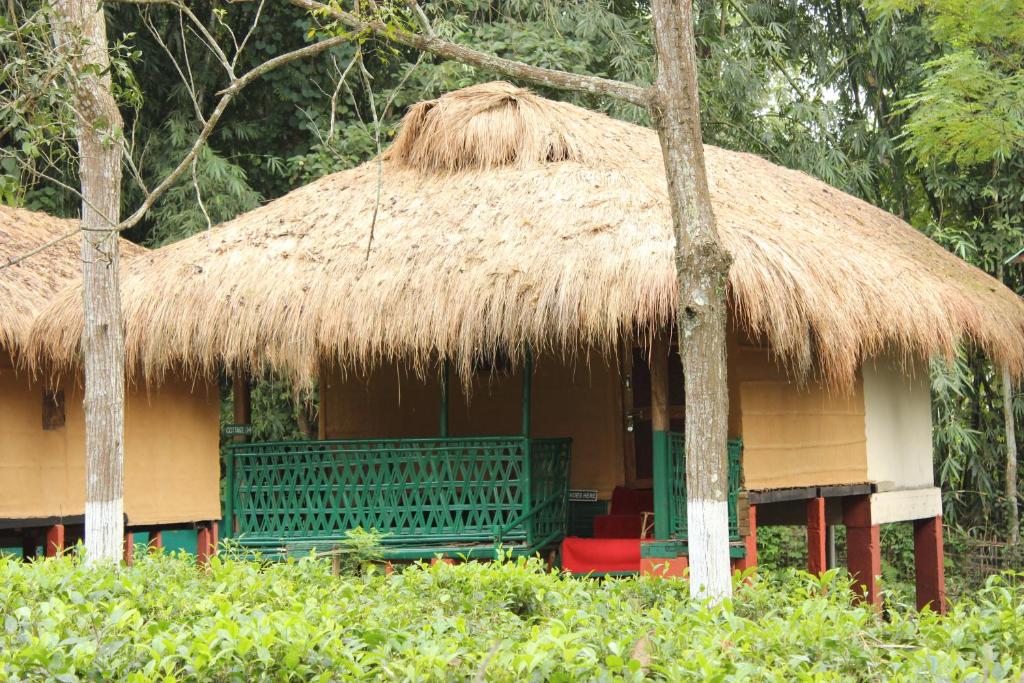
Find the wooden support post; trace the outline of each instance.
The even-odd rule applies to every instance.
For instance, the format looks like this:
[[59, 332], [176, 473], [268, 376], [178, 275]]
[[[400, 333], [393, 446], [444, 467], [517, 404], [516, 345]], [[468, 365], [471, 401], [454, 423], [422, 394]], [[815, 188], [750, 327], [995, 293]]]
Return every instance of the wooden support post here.
[[[241, 370], [235, 370], [233, 377], [233, 416], [235, 424], [240, 424], [251, 425], [251, 383], [245, 372]], [[250, 438], [246, 435], [242, 434], [234, 437], [235, 442], [247, 442]]]
[[25, 560], [30, 560], [37, 557], [38, 540], [35, 530], [31, 530], [23, 533], [22, 540], [22, 558]]
[[[327, 417], [329, 410], [329, 398], [331, 391], [331, 365], [327, 362], [321, 362], [319, 366], [318, 375], [318, 397], [317, 426], [317, 436], [318, 440], [327, 440]], [[227, 529], [224, 537], [229, 536], [231, 530]]]
[[56, 557], [63, 553], [65, 546], [65, 528], [63, 524], [54, 524], [48, 528], [46, 533], [44, 553], [46, 557]]
[[652, 431], [652, 463], [654, 510], [654, 537], [661, 540], [668, 539], [671, 533], [669, 528], [672, 490], [671, 471], [669, 459], [669, 432], [670, 426], [669, 403], [668, 370], [669, 345], [667, 335], [659, 334], [654, 338], [651, 351], [650, 370]]
[[531, 350], [527, 347], [524, 353], [523, 378], [522, 399], [522, 436], [529, 439], [531, 430], [532, 385], [533, 361]]
[[148, 546], [150, 550], [157, 550], [163, 547], [162, 536], [162, 531], [156, 530], [158, 531], [150, 531], [149, 536]]
[[207, 565], [212, 554], [212, 547], [211, 542], [212, 538], [211, 529], [208, 525], [204, 525], [197, 528], [197, 561], [199, 565], [203, 566]]
[[827, 568], [827, 527], [825, 511], [825, 497], [816, 497], [808, 500], [806, 504], [807, 522], [807, 569], [810, 574], [823, 574]]
[[134, 563], [134, 534], [127, 530], [124, 535], [123, 558], [124, 565], [130, 566]]
[[449, 437], [449, 378], [450, 372], [449, 363], [446, 358], [441, 364], [440, 387], [440, 404], [439, 427], [439, 437], [444, 438]]
[[918, 608], [922, 610], [926, 606], [943, 615], [947, 609], [944, 573], [944, 561], [942, 516], [914, 521], [914, 541], [915, 563], [916, 595]]
[[741, 571], [751, 568], [756, 567], [758, 563], [757, 538], [757, 506], [750, 503], [748, 511], [748, 533], [743, 539], [744, 542], [745, 554], [743, 558], [737, 558], [733, 565], [733, 569]]
[[843, 502], [844, 523], [847, 528], [847, 567], [855, 582], [855, 588], [862, 600], [878, 608], [881, 608], [881, 596], [878, 583], [881, 572], [880, 533], [880, 526], [872, 523], [870, 495], [846, 497]]

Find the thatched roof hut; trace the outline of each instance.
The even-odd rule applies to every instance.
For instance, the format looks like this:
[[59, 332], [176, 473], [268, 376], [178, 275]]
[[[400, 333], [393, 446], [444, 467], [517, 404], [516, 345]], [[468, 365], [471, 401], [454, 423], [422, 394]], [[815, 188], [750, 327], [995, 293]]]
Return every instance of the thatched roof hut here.
[[[75, 230], [77, 221], [57, 218], [44, 213], [0, 205], [0, 266], [4, 266], [0, 271], [0, 349], [11, 352], [27, 346], [30, 329], [35, 316], [61, 290], [69, 287], [80, 279], [81, 265], [79, 254], [79, 240], [73, 237], [61, 241], [13, 265], [9, 264], [54, 240]], [[143, 252], [141, 248], [122, 239], [122, 251], [130, 256]], [[66, 301], [70, 305], [78, 305], [79, 299], [76, 291], [73, 300]]]
[[[399, 355], [422, 367], [442, 353], [467, 370], [474, 353], [502, 344], [516, 351], [525, 344], [565, 351], [587, 344], [610, 349], [624, 330], [663, 324], [673, 316], [676, 299], [672, 231], [659, 143], [653, 131], [542, 97], [504, 82], [466, 88], [412, 107], [384, 158], [323, 178], [218, 227], [146, 255], [126, 267], [122, 279], [129, 361], [152, 374], [175, 364], [203, 372], [223, 364], [250, 368], [268, 365], [300, 381], [315, 376], [324, 357], [361, 365]], [[729, 276], [734, 317], [796, 368], [812, 368], [841, 385], [851, 378], [863, 358], [894, 348], [907, 357], [949, 354], [968, 337], [1019, 375], [1024, 368], [1024, 305], [1008, 288], [949, 253], [900, 219], [804, 174], [776, 166], [755, 155], [705, 147], [714, 208], [724, 243], [735, 259]], [[37, 334], [40, 347], [68, 362], [76, 354], [80, 312], [71, 295], [53, 305]]]

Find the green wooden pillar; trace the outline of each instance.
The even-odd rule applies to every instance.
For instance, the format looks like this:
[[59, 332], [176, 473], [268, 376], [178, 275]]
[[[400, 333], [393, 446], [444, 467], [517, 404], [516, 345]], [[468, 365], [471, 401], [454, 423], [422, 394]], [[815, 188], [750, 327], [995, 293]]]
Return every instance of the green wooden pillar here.
[[[224, 491], [222, 533], [224, 538], [231, 538], [234, 532], [235, 450], [251, 439], [247, 434], [243, 433], [234, 436], [231, 443], [227, 445], [224, 456], [225, 476]], [[251, 402], [252, 380], [244, 370], [236, 369], [233, 375], [233, 402], [234, 408], [233, 417], [235, 425], [248, 425], [251, 431], [252, 419], [252, 409]]]
[[668, 356], [670, 351], [667, 336], [663, 334], [656, 337], [652, 344], [650, 366], [652, 431], [652, 450], [654, 509], [654, 534], [656, 539], [662, 540], [670, 538], [672, 492], [672, 471], [669, 454], [669, 435], [670, 423], [668, 391]]
[[442, 363], [440, 383], [440, 406], [439, 433], [441, 438], [449, 437], [449, 363], [446, 358]]
[[668, 431], [654, 430], [652, 436], [653, 458], [654, 514], [654, 537], [659, 540], [665, 540], [670, 537], [671, 507], [672, 494], [671, 469], [669, 455], [669, 435]]
[[225, 451], [225, 465], [224, 514], [223, 529], [222, 536], [225, 538], [232, 538], [234, 529], [234, 485], [235, 481], [234, 466], [234, 446], [229, 444]]

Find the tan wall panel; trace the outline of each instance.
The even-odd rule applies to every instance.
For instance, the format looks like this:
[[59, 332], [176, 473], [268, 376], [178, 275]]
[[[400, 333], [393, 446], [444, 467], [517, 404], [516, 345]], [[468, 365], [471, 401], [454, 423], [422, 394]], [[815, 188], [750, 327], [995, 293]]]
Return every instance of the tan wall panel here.
[[0, 518], [23, 518], [82, 514], [84, 509], [84, 470], [81, 461], [69, 460], [67, 445], [68, 428], [44, 431], [42, 427], [42, 389], [38, 383], [31, 383], [23, 373], [16, 375], [9, 364], [0, 361]]
[[588, 364], [584, 358], [573, 368], [551, 357], [541, 358], [535, 383], [533, 419], [534, 435], [544, 437], [572, 436], [573, 442], [572, 483], [573, 488], [596, 489], [602, 497], [611, 495], [613, 488], [624, 483], [623, 443], [624, 435], [620, 393], [622, 389], [618, 369], [614, 362], [593, 353]]
[[180, 380], [169, 380], [147, 395], [144, 388], [131, 391], [126, 409], [126, 487], [125, 510], [132, 525], [221, 519], [220, 494], [219, 430], [220, 400], [217, 385], [200, 383], [193, 385]]
[[749, 489], [759, 489], [866, 482], [867, 468], [863, 388], [860, 379], [850, 394], [833, 394], [813, 382], [802, 387], [790, 378], [789, 373], [771, 354], [766, 346], [735, 331], [729, 338], [730, 437], [742, 436], [744, 443], [743, 468], [745, 486]]
[[747, 489], [784, 488], [788, 487], [868, 482], [863, 394], [860, 382], [851, 394], [831, 394], [818, 385], [813, 384], [802, 387], [785, 379], [765, 379], [746, 381], [740, 376], [739, 380], [744, 451], [744, 478]]
[[[216, 386], [196, 385], [170, 380], [147, 396], [144, 389], [129, 389], [126, 411], [125, 510], [132, 525], [219, 519], [219, 398]], [[42, 385], [0, 366], [0, 477], [5, 495], [0, 496], [0, 517], [12, 519], [80, 515], [84, 513], [84, 416], [80, 386], [65, 382], [66, 424], [61, 429], [42, 430]]]
[[[536, 362], [533, 383], [532, 434], [538, 437], [573, 437], [572, 487], [597, 489], [605, 497], [623, 480], [623, 436], [619, 402], [620, 385], [617, 369], [595, 353], [588, 368], [586, 359], [581, 359], [573, 369], [557, 358], [541, 357]], [[352, 438], [437, 436], [439, 428], [440, 392], [438, 378], [433, 375], [425, 381], [398, 370], [395, 364], [388, 364], [362, 377], [344, 377], [336, 370], [330, 371], [326, 385], [325, 433], [328, 438]], [[521, 428], [522, 374], [517, 372], [503, 376], [480, 376], [475, 380], [467, 401], [466, 392], [456, 378], [452, 378], [449, 402], [449, 432], [452, 436], [517, 435]]]
[[328, 369], [326, 382], [321, 387], [322, 396], [321, 407], [325, 439], [356, 439], [381, 437], [410, 438], [436, 436], [439, 428], [440, 392], [437, 376], [431, 376], [425, 381], [391, 363], [377, 367], [366, 375], [360, 376], [350, 373], [344, 375], [336, 368]]

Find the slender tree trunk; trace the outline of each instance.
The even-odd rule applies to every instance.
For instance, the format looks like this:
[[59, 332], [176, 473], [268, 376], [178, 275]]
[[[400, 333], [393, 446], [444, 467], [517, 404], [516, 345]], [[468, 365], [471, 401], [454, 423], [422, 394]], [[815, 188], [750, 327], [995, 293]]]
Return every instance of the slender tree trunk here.
[[74, 102], [78, 114], [79, 170], [82, 198], [81, 225], [83, 230], [80, 250], [83, 279], [84, 326], [81, 345], [85, 380], [86, 480], [85, 536], [87, 561], [116, 561], [121, 557], [124, 533], [123, 488], [124, 345], [118, 281], [118, 234], [115, 227], [119, 220], [121, 175], [119, 138], [123, 123], [111, 90], [104, 14], [96, 0], [58, 0], [53, 26], [57, 47], [67, 55], [75, 75]]
[[726, 337], [727, 312], [726, 291], [730, 259], [721, 246], [711, 205], [700, 126], [696, 60], [691, 0], [652, 0], [658, 72], [651, 112], [661, 140], [676, 240], [676, 257], [679, 297], [678, 328], [687, 402], [685, 418], [688, 536], [692, 596], [717, 600], [731, 595], [731, 576], [728, 545], [727, 464], [728, 396], [727, 392]]
[[1008, 509], [1008, 541], [1015, 546], [1019, 542], [1020, 528], [1017, 494], [1018, 482], [1018, 471], [1017, 453], [1013, 407], [1013, 387], [1012, 380], [1008, 367], [1004, 365], [1002, 369], [1002, 391], [1006, 441], [1005, 493]]

